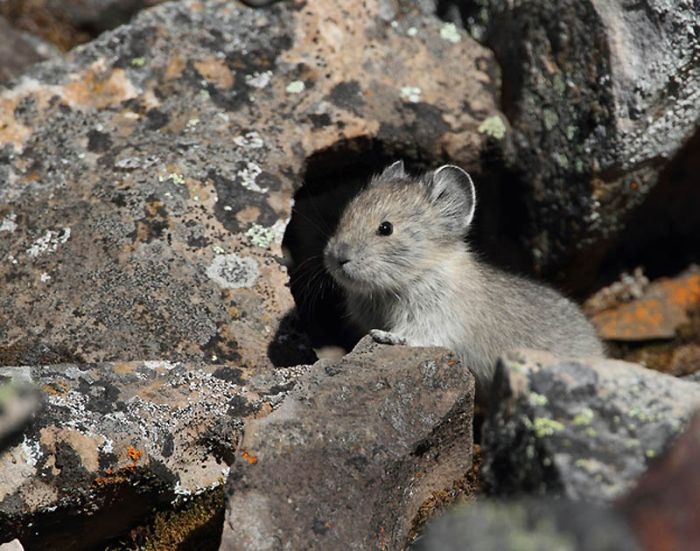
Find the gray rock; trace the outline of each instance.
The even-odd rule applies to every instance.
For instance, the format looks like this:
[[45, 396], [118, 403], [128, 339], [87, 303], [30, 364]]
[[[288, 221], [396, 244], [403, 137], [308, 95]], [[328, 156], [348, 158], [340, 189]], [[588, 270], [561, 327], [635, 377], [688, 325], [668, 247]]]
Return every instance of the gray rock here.
[[313, 360], [311, 352], [281, 320], [293, 306], [285, 268], [280, 264], [282, 235], [291, 212], [293, 191], [301, 186], [310, 159], [324, 150], [341, 151], [324, 179], [329, 188], [338, 183], [335, 177], [371, 147], [431, 158], [447, 155], [463, 165], [476, 166], [487, 137], [476, 130], [483, 118], [495, 115], [493, 57], [462, 33], [457, 42], [441, 39], [438, 19], [409, 16], [393, 27], [380, 18], [376, 7], [328, 0], [300, 5], [285, 1], [260, 11], [222, 0], [204, 3], [172, 2], [141, 12], [132, 22], [72, 51], [66, 59], [44, 63], [0, 96], [0, 250], [3, 292], [0, 298], [0, 364], [10, 365], [162, 359], [248, 366], [293, 365]]
[[29, 378], [41, 389], [43, 408], [36, 413], [33, 422], [0, 455], [0, 537], [17, 537], [30, 548], [74, 549], [98, 546], [143, 520], [156, 505], [165, 506], [187, 500], [223, 484], [246, 417], [263, 414], [277, 404], [304, 369], [278, 369], [264, 374], [224, 366], [190, 365], [160, 361], [84, 365], [71, 364], [0, 369], [0, 375], [18, 380]]
[[423, 536], [411, 547], [411, 551], [477, 551], [554, 549], [562, 551], [631, 551], [640, 549], [623, 518], [607, 507], [584, 502], [576, 502], [564, 499], [531, 498], [504, 502], [484, 501], [459, 507], [430, 525]]
[[472, 439], [471, 431], [474, 384], [472, 376], [444, 349], [379, 346], [366, 336], [351, 354], [336, 363], [321, 360], [299, 381], [282, 406], [266, 418], [249, 422], [227, 485], [227, 511], [221, 549], [403, 549], [420, 505], [435, 491], [450, 487], [454, 481], [463, 477], [471, 465]]
[[494, 49], [505, 74], [501, 105], [513, 129], [515, 148], [515, 168], [524, 175], [527, 207], [534, 222], [530, 236], [539, 268], [551, 270], [570, 264], [577, 272], [568, 275], [590, 283], [600, 260], [632, 213], [658, 184], [662, 168], [697, 131], [700, 124], [700, 66], [697, 55], [700, 44], [697, 4], [691, 1], [643, 0], [633, 5], [621, 0], [580, 0], [514, 2], [507, 0], [488, 0], [470, 11], [467, 2], [454, 2], [461, 6], [468, 28]]
[[10, 26], [4, 18], [0, 17], [0, 52], [0, 88], [6, 83], [19, 76], [32, 65], [56, 55], [57, 51], [47, 44], [38, 39], [18, 31]]
[[581, 360], [559, 359], [537, 351], [508, 354], [499, 364], [494, 385], [493, 403], [497, 405], [488, 417], [483, 436], [484, 477], [491, 490], [498, 494], [528, 492], [561, 494], [573, 499], [608, 502], [626, 493], [645, 470], [650, 460], [661, 454], [681, 430], [700, 402], [700, 386], [632, 364], [613, 360]]

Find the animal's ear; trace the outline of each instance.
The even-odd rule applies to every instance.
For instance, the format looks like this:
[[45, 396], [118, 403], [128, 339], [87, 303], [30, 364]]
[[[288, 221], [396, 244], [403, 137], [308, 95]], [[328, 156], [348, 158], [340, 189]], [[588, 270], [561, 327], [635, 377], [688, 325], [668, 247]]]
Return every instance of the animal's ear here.
[[456, 231], [465, 235], [473, 219], [476, 203], [475, 188], [471, 178], [467, 172], [455, 165], [444, 165], [427, 175], [426, 182], [431, 202], [438, 207], [444, 217]]
[[376, 176], [372, 179], [372, 183], [398, 179], [405, 178], [408, 176], [405, 171], [404, 164], [403, 160], [398, 160], [390, 165], [384, 169], [382, 173]]

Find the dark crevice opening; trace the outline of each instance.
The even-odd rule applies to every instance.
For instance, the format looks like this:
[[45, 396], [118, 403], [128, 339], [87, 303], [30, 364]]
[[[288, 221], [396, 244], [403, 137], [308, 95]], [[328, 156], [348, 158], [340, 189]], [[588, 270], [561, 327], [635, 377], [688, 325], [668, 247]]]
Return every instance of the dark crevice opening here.
[[630, 272], [637, 266], [643, 267], [646, 276], [651, 280], [661, 277], [675, 275], [691, 265], [700, 263], [700, 189], [697, 176], [700, 172], [700, 132], [696, 132], [660, 174], [658, 183], [640, 206], [629, 215], [624, 228], [604, 254], [600, 264], [599, 276], [596, 284], [598, 288], [618, 279], [620, 273], [624, 271]]

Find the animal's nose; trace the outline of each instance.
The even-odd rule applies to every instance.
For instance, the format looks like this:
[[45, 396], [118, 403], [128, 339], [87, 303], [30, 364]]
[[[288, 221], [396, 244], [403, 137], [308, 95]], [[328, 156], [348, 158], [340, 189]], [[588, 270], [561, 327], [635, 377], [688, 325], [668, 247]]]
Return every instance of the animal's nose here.
[[346, 242], [341, 242], [336, 246], [335, 254], [337, 261], [340, 266], [347, 264], [350, 260], [350, 247]]

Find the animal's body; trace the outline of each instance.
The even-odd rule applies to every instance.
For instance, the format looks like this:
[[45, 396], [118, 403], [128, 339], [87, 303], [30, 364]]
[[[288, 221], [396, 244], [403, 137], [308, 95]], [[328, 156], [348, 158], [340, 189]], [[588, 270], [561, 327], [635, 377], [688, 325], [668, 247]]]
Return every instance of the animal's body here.
[[475, 206], [475, 191], [470, 176], [459, 167], [447, 165], [416, 179], [406, 173], [401, 162], [396, 162], [380, 174], [350, 202], [324, 252], [324, 262], [328, 271], [345, 292], [347, 312], [352, 322], [364, 333], [373, 330], [376, 338], [419, 346], [440, 345], [452, 349], [476, 377], [478, 391], [483, 393], [491, 381], [497, 357], [514, 348], [535, 348], [566, 356], [603, 356], [603, 348], [593, 328], [576, 305], [549, 287], [496, 269], [478, 260], [465, 243]]

